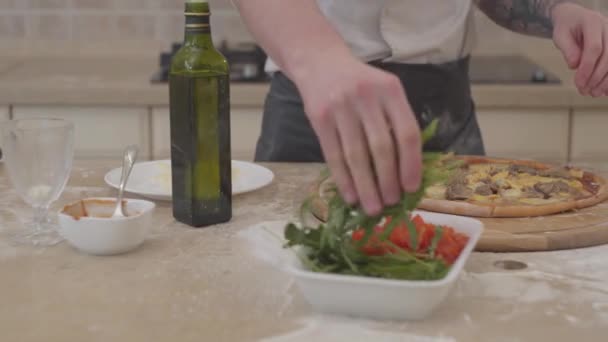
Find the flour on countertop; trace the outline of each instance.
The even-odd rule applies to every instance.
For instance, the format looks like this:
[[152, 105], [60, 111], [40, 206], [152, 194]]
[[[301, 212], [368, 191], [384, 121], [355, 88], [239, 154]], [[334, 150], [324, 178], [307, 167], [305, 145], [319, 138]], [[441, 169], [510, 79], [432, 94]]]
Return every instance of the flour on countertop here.
[[6, 242], [2, 240], [0, 240], [0, 260], [5, 259], [9, 259], [17, 257], [18, 253], [17, 248], [14, 247], [10, 245]]
[[[367, 341], [386, 341], [443, 342], [456, 341], [452, 338], [443, 336], [439, 333], [434, 336], [417, 335], [410, 332], [402, 331], [403, 324], [387, 323], [377, 321], [319, 314], [314, 314], [300, 319], [297, 323], [302, 327], [287, 334], [273, 337], [263, 340], [269, 342], [326, 341], [339, 341], [346, 340], [350, 342]], [[295, 257], [292, 251], [282, 248], [282, 233], [285, 221], [268, 221], [240, 231], [237, 236], [245, 240], [250, 246], [249, 250], [258, 260], [262, 261], [275, 268], [282, 269], [291, 258]], [[287, 311], [292, 304], [291, 290], [294, 286], [294, 280], [290, 277], [285, 284], [275, 284], [273, 291], [283, 299], [279, 312]]]
[[405, 332], [387, 331], [387, 324], [378, 322], [322, 315], [315, 315], [301, 319], [298, 323], [302, 325], [302, 327], [292, 332], [282, 335], [261, 340], [267, 342], [306, 342], [313, 341], [317, 342], [330, 341], [369, 342], [370, 341], [397, 342], [405, 341], [412, 342], [452, 342], [457, 340], [451, 337], [446, 337], [439, 333], [435, 336], [424, 336]]
[[[461, 324], [475, 330], [484, 328], [478, 324], [480, 312], [490, 308], [495, 309], [495, 319], [502, 324], [521, 324], [522, 317], [535, 317], [539, 314], [554, 323], [570, 325], [579, 329], [590, 329], [608, 324], [608, 264], [605, 257], [608, 252], [608, 245], [583, 249], [553, 252], [519, 253], [508, 254], [496, 253], [474, 253], [454, 287], [445, 307], [452, 312], [460, 312]], [[432, 330], [425, 331], [420, 336], [403, 326], [369, 320], [358, 320], [312, 313], [296, 322], [300, 327], [290, 333], [265, 340], [271, 342], [343, 340], [354, 341], [454, 341], [454, 337], [446, 337]], [[248, 246], [247, 251], [260, 260], [280, 270], [286, 265], [286, 253], [293, 258], [293, 253], [283, 248], [281, 244], [284, 221], [269, 221], [242, 230], [236, 235], [246, 240]], [[514, 259], [527, 263], [528, 269], [509, 271], [492, 266], [497, 260]], [[281, 295], [288, 293], [287, 289], [282, 289]], [[290, 305], [291, 301], [285, 301], [284, 305]]]
[[248, 241], [249, 245], [252, 246], [251, 251], [255, 257], [271, 265], [280, 269], [284, 266], [286, 258], [290, 256], [292, 252], [282, 247], [284, 222], [278, 221], [268, 221], [241, 231], [236, 235]]

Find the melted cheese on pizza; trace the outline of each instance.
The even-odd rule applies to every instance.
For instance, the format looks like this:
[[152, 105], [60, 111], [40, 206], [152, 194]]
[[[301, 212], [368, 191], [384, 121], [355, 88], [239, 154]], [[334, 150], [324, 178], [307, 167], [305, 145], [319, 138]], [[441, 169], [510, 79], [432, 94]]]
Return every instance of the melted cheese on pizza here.
[[[468, 165], [465, 169], [466, 174], [453, 182], [459, 182], [457, 188], [455, 184], [440, 184], [429, 187], [426, 193], [427, 198], [440, 199], [462, 200], [487, 203], [519, 203], [533, 205], [537, 205], [558, 202], [572, 197], [572, 193], [584, 191], [583, 183], [575, 177], [582, 177], [583, 172], [574, 168], [564, 172], [567, 178], [534, 174], [520, 170], [514, 172], [510, 164], [501, 164], [481, 163]], [[453, 195], [454, 191], [449, 192], [451, 185], [460, 190], [462, 194]], [[568, 174], [573, 178], [567, 179]]]
[[426, 193], [425, 192], [426, 197], [434, 199], [445, 199], [445, 193], [447, 188], [445, 185], [441, 184], [437, 184], [427, 188]]

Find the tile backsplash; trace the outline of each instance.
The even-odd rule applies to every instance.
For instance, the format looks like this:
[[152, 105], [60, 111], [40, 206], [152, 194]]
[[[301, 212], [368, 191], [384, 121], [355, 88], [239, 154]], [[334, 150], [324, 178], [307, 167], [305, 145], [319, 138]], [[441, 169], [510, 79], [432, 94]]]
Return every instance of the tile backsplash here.
[[[65, 40], [92, 40], [145, 39], [171, 42], [182, 39], [184, 23], [183, 10], [184, 0], [0, 0], [0, 39]], [[216, 40], [227, 39], [235, 42], [248, 41], [252, 39], [233, 6], [230, 0], [211, 0], [213, 33]]]
[[[183, 35], [183, 0], [0, 0], [0, 39], [63, 40], [71, 41], [96, 40], [141, 39], [168, 42], [181, 40]], [[210, 0], [212, 11], [212, 24], [214, 39], [218, 41], [225, 39], [235, 43], [253, 40], [245, 27], [230, 0]], [[477, 13], [477, 29], [480, 41], [509, 41], [515, 35], [497, 26], [481, 14]], [[601, 9], [608, 13], [608, 0], [579, 0], [590, 7]]]

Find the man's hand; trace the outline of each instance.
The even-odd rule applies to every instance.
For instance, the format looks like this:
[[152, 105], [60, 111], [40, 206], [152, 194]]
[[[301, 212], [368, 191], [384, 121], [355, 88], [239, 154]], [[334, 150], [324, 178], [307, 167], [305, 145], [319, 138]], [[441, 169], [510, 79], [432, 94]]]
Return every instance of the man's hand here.
[[555, 5], [552, 10], [551, 16], [554, 28], [553, 33], [554, 42], [563, 54], [569, 67], [576, 70], [575, 83], [581, 95], [590, 95], [595, 97], [608, 95], [608, 20], [599, 13], [574, 4], [565, 2]]
[[367, 65], [356, 58], [342, 38], [322, 14], [315, 0], [247, 0], [235, 2], [239, 9], [246, 24], [259, 43], [287, 76], [296, 84], [304, 102], [305, 110], [318, 137], [329, 168], [343, 198], [352, 204], [359, 203], [369, 215], [379, 214], [384, 206], [394, 204], [399, 200], [403, 191], [414, 191], [418, 189], [421, 176], [421, 142], [419, 129], [400, 82], [397, 77]]
[[341, 56], [335, 60], [325, 60], [298, 77], [296, 72], [296, 82], [303, 98], [307, 114], [318, 137], [327, 162], [333, 177], [343, 198], [350, 203], [359, 202], [365, 211], [371, 215], [379, 214], [384, 206], [396, 204], [399, 200], [403, 191], [413, 192], [418, 189], [421, 176], [421, 140], [419, 128], [399, 79], [393, 75], [367, 65], [352, 57]]

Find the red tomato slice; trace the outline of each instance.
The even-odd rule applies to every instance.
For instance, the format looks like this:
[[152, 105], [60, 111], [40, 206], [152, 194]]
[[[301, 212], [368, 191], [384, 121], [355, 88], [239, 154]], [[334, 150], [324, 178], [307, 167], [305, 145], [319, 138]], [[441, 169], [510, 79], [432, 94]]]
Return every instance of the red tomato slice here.
[[417, 229], [421, 229], [419, 228], [422, 227], [426, 224], [420, 215], [416, 215], [411, 219]]
[[[452, 227], [446, 226], [442, 226], [442, 235], [435, 252], [437, 256], [449, 264], [453, 264], [460, 254], [468, 241], [468, 236], [457, 232]], [[425, 222], [420, 215], [415, 215], [411, 220], [415, 227], [418, 238], [416, 251], [420, 253], [428, 252], [431, 244], [436, 233], [436, 226]], [[367, 255], [382, 255], [395, 252], [394, 246], [388, 243], [378, 241], [380, 235], [391, 221], [389, 216], [382, 225], [374, 226], [374, 232], [365, 245], [361, 250]], [[398, 247], [408, 251], [412, 250], [411, 245], [410, 232], [406, 222], [403, 222], [394, 228], [388, 238], [390, 242]], [[365, 234], [364, 229], [358, 229], [352, 233], [352, 240], [357, 241], [362, 240]]]

